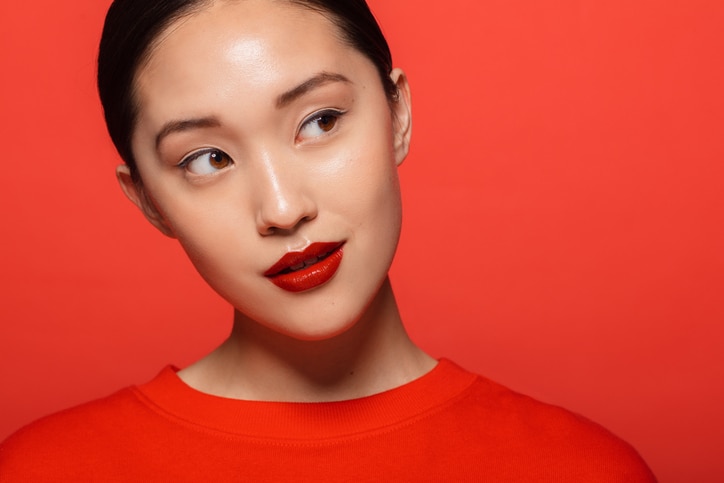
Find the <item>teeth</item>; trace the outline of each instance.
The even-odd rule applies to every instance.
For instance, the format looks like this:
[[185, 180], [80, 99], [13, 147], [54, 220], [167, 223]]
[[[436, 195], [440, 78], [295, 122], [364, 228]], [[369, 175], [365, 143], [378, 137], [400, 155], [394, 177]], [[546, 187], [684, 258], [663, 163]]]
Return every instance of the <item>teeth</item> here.
[[297, 271], [310, 266], [317, 263], [321, 260], [327, 257], [331, 252], [322, 255], [318, 257], [313, 257], [304, 261], [289, 267], [289, 271]]
[[289, 267], [291, 271], [297, 271], [312, 265], [318, 262], [320, 258], [314, 257]]

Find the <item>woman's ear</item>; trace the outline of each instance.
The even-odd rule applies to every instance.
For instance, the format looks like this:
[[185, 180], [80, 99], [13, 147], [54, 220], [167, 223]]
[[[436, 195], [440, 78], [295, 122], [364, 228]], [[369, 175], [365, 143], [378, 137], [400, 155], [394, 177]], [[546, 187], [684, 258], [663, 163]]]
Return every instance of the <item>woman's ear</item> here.
[[397, 88], [397, 94], [392, 106], [393, 115], [394, 145], [396, 160], [396, 164], [399, 165], [403, 162], [409, 152], [412, 128], [411, 105], [410, 87], [405, 74], [400, 68], [394, 68], [390, 75]]
[[159, 211], [157, 207], [146, 193], [141, 182], [136, 182], [132, 176], [129, 168], [126, 164], [116, 167], [116, 175], [122, 190], [129, 200], [137, 206], [151, 223], [165, 235], [175, 239], [175, 236], [164, 216]]

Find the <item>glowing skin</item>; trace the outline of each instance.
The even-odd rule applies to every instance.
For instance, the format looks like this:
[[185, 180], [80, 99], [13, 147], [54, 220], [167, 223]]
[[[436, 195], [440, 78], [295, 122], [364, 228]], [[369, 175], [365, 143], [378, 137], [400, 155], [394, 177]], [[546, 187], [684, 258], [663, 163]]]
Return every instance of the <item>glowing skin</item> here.
[[[384, 281], [397, 244], [400, 227], [400, 199], [396, 167], [406, 157], [409, 134], [409, 113], [405, 94], [394, 108], [400, 122], [395, 122], [376, 70], [368, 59], [339, 41], [330, 22], [317, 13], [278, 2], [249, 0], [242, 2], [221, 2], [175, 24], [155, 47], [150, 58], [138, 73], [136, 88], [140, 112], [132, 144], [148, 201], [136, 194], [148, 217], [164, 232], [177, 238], [204, 279], [243, 315], [286, 335], [302, 339], [328, 338], [344, 331], [357, 321]], [[316, 242], [344, 242], [344, 256], [334, 277], [322, 286], [297, 293], [287, 292], [269, 281], [264, 272], [288, 252], [299, 251]]]
[[124, 192], [163, 233], [177, 238], [204, 280], [235, 307], [234, 329], [229, 340], [208, 357], [181, 372], [185, 381], [200, 390], [229, 397], [280, 400], [329, 400], [363, 396], [399, 385], [431, 369], [435, 362], [412, 344], [404, 332], [387, 276], [400, 234], [401, 208], [397, 169], [408, 153], [411, 125], [408, 84], [401, 70], [391, 74], [399, 89], [399, 101], [389, 104], [375, 66], [361, 54], [340, 41], [336, 27], [322, 15], [283, 1], [248, 0], [217, 3], [172, 25], [155, 43], [148, 61], [138, 71], [135, 85], [139, 114], [132, 145], [144, 187], [135, 186], [124, 166], [117, 171]]

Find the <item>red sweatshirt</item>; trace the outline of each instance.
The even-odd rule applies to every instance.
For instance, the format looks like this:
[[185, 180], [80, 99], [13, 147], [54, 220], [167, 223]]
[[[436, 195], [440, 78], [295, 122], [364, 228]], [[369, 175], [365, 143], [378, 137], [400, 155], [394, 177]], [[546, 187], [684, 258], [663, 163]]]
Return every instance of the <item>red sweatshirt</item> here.
[[232, 400], [200, 393], [182, 383], [172, 368], [165, 368], [151, 383], [121, 390], [114, 395], [47, 417], [20, 430], [0, 446], [0, 479], [3, 483], [37, 481], [176, 481], [293, 481], [297, 482], [342, 481], [609, 482], [651, 482], [656, 480], [635, 450], [600, 426], [560, 408], [541, 403], [464, 370], [444, 359], [430, 373], [401, 387], [362, 399], [327, 403], [287, 403]]

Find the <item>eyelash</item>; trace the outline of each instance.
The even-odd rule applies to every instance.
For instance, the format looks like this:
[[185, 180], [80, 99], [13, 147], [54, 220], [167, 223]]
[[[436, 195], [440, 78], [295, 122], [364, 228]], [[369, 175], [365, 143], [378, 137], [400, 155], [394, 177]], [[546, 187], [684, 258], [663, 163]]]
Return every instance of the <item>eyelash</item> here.
[[[339, 121], [346, 112], [335, 109], [326, 109], [313, 113], [302, 122], [296, 136], [296, 142], [304, 142], [301, 136], [303, 130], [314, 123], [319, 121], [326, 117], [332, 118], [335, 122], [329, 130], [321, 129], [325, 132], [316, 136], [312, 136], [313, 138], [320, 137], [336, 129]], [[214, 148], [207, 148], [193, 153], [183, 158], [177, 166], [196, 175], [200, 173], [194, 173], [188, 168], [191, 164], [206, 155], [212, 155], [216, 154], [220, 159], [224, 159], [228, 161], [226, 165], [219, 168], [212, 167], [212, 173], [203, 173], [199, 175], [213, 174], [214, 171], [221, 171], [234, 163], [230, 156], [220, 149]]]
[[325, 117], [330, 117], [334, 119], [334, 125], [328, 130], [316, 137], [320, 137], [336, 129], [337, 128], [337, 124], [346, 113], [347, 112], [336, 109], [324, 109], [324, 110], [313, 113], [302, 122], [296, 136], [296, 142], [304, 142], [301, 138], [301, 134], [304, 129], [309, 126]]
[[[221, 171], [234, 164], [234, 162], [228, 154], [221, 150], [216, 148], [207, 148], [193, 153], [185, 157], [177, 166], [195, 175], [206, 175], [213, 174], [214, 171]], [[220, 160], [226, 160], [226, 165], [217, 168], [210, 165], [209, 166], [212, 172], [208, 173], [195, 173], [189, 168], [191, 164], [206, 155], [212, 156]]]

